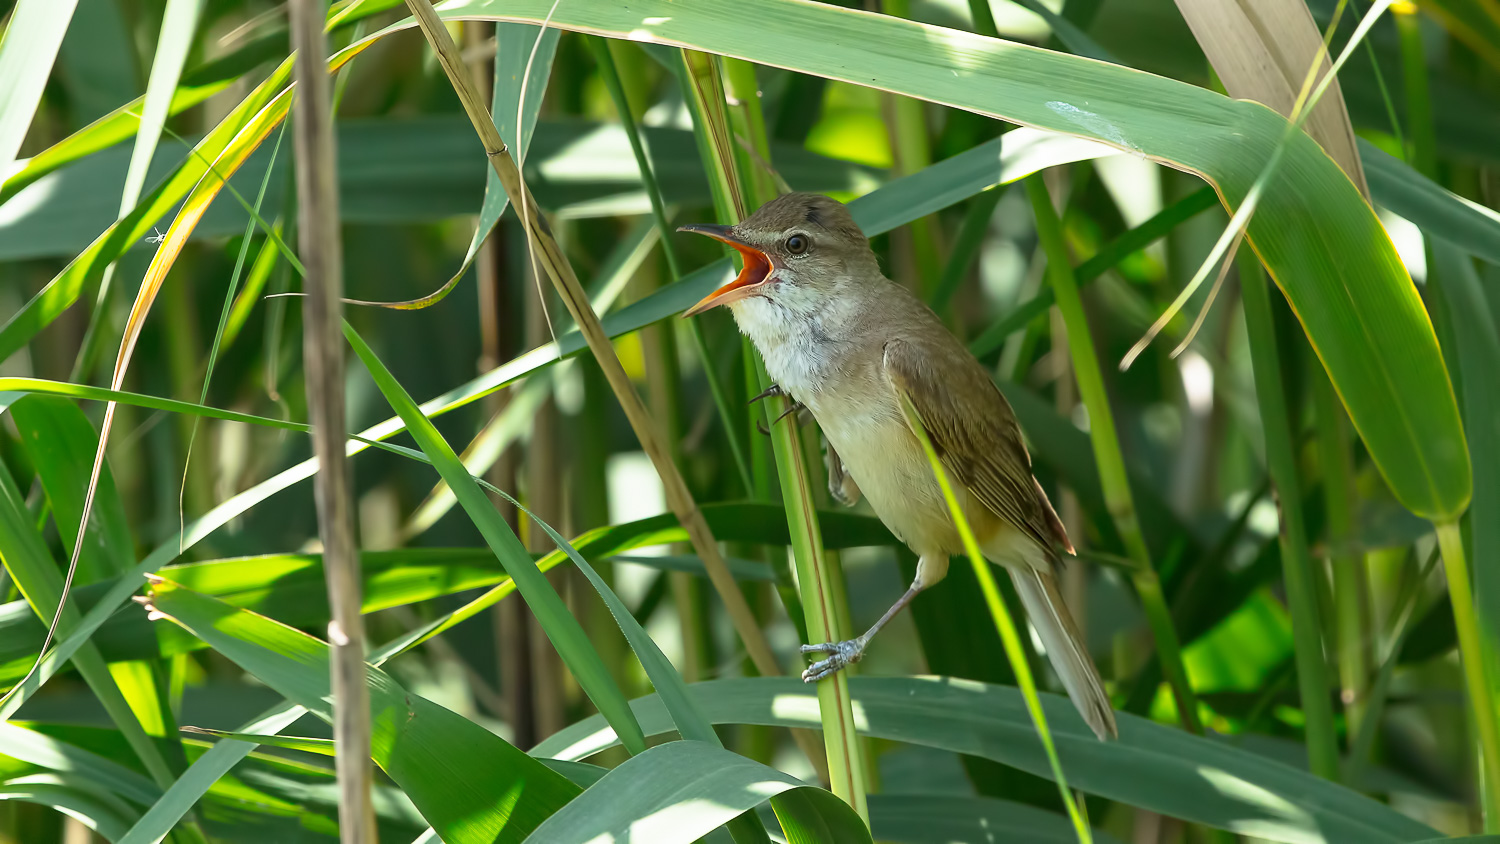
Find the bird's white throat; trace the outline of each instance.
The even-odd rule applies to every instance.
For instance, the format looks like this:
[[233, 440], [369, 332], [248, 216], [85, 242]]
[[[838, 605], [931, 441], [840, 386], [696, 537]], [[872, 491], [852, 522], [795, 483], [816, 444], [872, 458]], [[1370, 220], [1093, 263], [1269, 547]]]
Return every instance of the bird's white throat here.
[[771, 379], [794, 398], [805, 404], [817, 414], [818, 394], [839, 382], [828, 377], [830, 371], [839, 367], [840, 359], [847, 355], [854, 314], [853, 309], [836, 298], [817, 297], [792, 289], [782, 289], [774, 297], [752, 296], [729, 305], [738, 327], [753, 343], [762, 356]]

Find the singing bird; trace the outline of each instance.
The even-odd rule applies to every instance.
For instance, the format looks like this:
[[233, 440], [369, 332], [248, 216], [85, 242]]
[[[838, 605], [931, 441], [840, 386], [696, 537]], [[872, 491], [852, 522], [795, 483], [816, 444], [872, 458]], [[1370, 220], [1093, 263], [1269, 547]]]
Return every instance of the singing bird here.
[[1006, 568], [1055, 669], [1085, 721], [1102, 740], [1118, 732], [1106, 690], [1058, 587], [1059, 551], [1074, 552], [1065, 529], [1036, 479], [1014, 412], [983, 367], [917, 297], [883, 276], [867, 238], [843, 204], [822, 195], [792, 192], [771, 201], [736, 226], [690, 225], [679, 228], [721, 240], [739, 252], [745, 265], [737, 277], [686, 311], [687, 317], [727, 304], [740, 328], [758, 348], [778, 391], [812, 412], [827, 440], [830, 490], [840, 502], [853, 505], [862, 493], [884, 524], [920, 558], [915, 579], [903, 596], [863, 635], [848, 641], [803, 645], [802, 652], [827, 655], [804, 671], [803, 680], [814, 683], [861, 659], [871, 638], [918, 594], [945, 577], [951, 556], [965, 550], [924, 450], [904, 415], [900, 397], [909, 399], [955, 487], [964, 514], [987, 558]]

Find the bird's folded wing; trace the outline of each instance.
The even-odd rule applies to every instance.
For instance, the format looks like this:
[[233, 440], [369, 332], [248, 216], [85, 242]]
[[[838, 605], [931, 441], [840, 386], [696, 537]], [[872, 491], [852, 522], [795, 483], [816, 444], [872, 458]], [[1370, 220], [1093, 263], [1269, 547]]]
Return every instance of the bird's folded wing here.
[[1031, 473], [1031, 463], [1012, 409], [987, 374], [965, 351], [963, 358], [940, 347], [919, 346], [910, 340], [893, 339], [884, 346], [884, 368], [891, 387], [910, 400], [946, 471], [986, 507], [1049, 550], [1056, 545], [1071, 548], [1061, 524]]

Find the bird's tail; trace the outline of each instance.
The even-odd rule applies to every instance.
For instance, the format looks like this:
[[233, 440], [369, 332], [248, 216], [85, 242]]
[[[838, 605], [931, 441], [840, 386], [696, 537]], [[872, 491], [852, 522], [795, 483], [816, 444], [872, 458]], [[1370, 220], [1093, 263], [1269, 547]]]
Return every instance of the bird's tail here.
[[1117, 738], [1117, 728], [1109, 697], [1076, 624], [1065, 604], [1056, 578], [1050, 573], [1030, 567], [1007, 567], [1026, 611], [1071, 699], [1087, 723], [1101, 740]]

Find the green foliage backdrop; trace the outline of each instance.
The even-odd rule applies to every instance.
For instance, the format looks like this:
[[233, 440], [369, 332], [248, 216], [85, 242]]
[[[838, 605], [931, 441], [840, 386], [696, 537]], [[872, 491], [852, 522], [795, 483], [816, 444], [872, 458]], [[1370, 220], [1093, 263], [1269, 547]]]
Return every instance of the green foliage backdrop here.
[[[436, 8], [463, 55], [447, 69], [402, 1], [342, 0], [326, 9], [338, 146], [349, 371], [344, 385], [369, 662], [376, 835], [386, 842], [1200, 842], [1500, 841], [1500, 416], [1493, 375], [1500, 367], [1500, 32], [1491, 0], [1358, 4], [1326, 0], [1204, 3], [1188, 25], [1166, 0], [890, 0], [865, 4], [779, 0], [452, 0]], [[287, 7], [274, 0], [18, 0], [0, 15], [0, 794], [0, 842], [319, 842], [339, 839], [326, 592], [303, 377], [300, 244]], [[959, 565], [873, 643], [867, 660], [819, 690], [796, 681], [809, 632], [862, 630], [905, 588], [916, 563], [865, 505], [848, 511], [828, 497], [817, 427], [756, 402], [765, 373], [726, 315], [676, 318], [734, 271], [714, 243], [675, 234], [677, 224], [734, 221], [785, 187], [846, 200], [892, 278], [920, 293], [990, 370], [1024, 426], [1037, 473], [1079, 545], [1064, 584], [1120, 715], [1120, 740], [1101, 744], [1062, 697], [1007, 585], [986, 601], [984, 570]], [[622, 364], [629, 383], [611, 382], [559, 298], [456, 93], [458, 67], [471, 78]], [[757, 670], [693, 540], [620, 408], [617, 390], [638, 390], [734, 581], [785, 677]], [[1262, 82], [1306, 95], [1318, 36], [1339, 72], [1305, 124], [1303, 106], [1226, 97]], [[1015, 618], [1022, 682], [1001, 639]], [[1279, 56], [1246, 76], [1227, 56]], [[1328, 151], [1329, 114], [1353, 131]], [[1163, 313], [1161, 337], [1131, 352]]]

